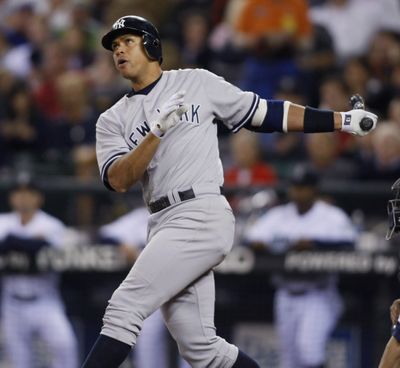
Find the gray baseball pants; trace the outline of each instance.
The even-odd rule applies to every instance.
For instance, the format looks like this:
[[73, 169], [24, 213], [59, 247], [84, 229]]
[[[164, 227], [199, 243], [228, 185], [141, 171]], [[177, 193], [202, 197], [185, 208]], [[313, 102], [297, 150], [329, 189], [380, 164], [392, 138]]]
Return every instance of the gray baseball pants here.
[[144, 319], [161, 307], [166, 325], [178, 345], [180, 353], [193, 368], [231, 368], [237, 358], [239, 349], [216, 335], [214, 320], [215, 286], [212, 268], [219, 264], [231, 249], [233, 241], [234, 227], [234, 218], [230, 207], [224, 196], [217, 194], [204, 194], [193, 199], [174, 205], [151, 216], [149, 222], [149, 241], [126, 278], [112, 295], [105, 313], [101, 334], [106, 335], [132, 346], [136, 343]]

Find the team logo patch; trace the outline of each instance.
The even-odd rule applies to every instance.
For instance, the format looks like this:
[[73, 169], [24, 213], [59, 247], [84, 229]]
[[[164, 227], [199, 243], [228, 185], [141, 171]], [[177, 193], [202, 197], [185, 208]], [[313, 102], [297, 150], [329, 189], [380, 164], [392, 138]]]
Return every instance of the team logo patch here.
[[123, 19], [119, 19], [113, 24], [112, 28], [114, 29], [118, 29], [126, 27], [125, 26], [125, 20]]
[[349, 114], [345, 114], [345, 118], [344, 125], [350, 125], [351, 121], [351, 115]]

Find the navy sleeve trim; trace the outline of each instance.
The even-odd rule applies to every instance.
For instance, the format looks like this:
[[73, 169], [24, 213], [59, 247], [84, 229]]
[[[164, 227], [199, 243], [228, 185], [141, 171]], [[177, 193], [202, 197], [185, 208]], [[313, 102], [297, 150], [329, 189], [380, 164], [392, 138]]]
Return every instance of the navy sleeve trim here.
[[235, 133], [239, 131], [248, 121], [251, 121], [258, 106], [260, 98], [257, 94], [254, 94], [252, 103], [249, 110], [248, 111], [242, 120], [237, 123], [232, 129], [232, 132]]
[[108, 180], [108, 176], [107, 172], [112, 163], [117, 159], [122, 156], [126, 154], [128, 152], [121, 152], [116, 154], [115, 154], [108, 159], [103, 166], [102, 170], [101, 171], [101, 178], [106, 188], [112, 191], [115, 191], [110, 184]]

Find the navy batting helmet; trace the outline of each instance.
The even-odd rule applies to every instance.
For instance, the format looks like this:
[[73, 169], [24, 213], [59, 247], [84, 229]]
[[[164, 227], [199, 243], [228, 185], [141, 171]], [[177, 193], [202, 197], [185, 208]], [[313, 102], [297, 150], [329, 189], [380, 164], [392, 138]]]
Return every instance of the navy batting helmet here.
[[119, 18], [113, 25], [112, 28], [102, 39], [102, 43], [103, 47], [111, 51], [112, 51], [112, 43], [115, 38], [121, 35], [131, 33], [141, 35], [143, 39], [143, 44], [148, 57], [152, 60], [157, 60], [161, 65], [162, 59], [162, 51], [160, 37], [157, 28], [150, 22], [144, 18], [137, 16], [130, 15]]

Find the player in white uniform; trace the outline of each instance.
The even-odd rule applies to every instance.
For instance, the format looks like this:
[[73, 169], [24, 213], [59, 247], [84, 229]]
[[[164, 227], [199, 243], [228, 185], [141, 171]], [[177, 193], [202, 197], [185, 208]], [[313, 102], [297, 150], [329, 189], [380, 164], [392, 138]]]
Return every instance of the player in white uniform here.
[[[273, 282], [277, 288], [274, 303], [274, 315], [278, 334], [281, 356], [281, 366], [285, 368], [321, 368], [326, 362], [326, 347], [328, 339], [337, 322], [342, 310], [342, 302], [336, 287], [336, 276], [324, 274], [296, 275], [282, 275], [274, 276]], [[273, 253], [283, 253], [290, 250], [315, 249], [324, 250], [351, 249], [356, 239], [356, 231], [349, 217], [341, 209], [317, 199], [317, 177], [311, 170], [300, 166], [295, 169], [289, 191], [290, 203], [272, 208], [264, 215], [250, 228], [246, 237], [249, 242], [258, 247], [263, 246]]]
[[[134, 210], [122, 216], [116, 220], [106, 225], [102, 226], [99, 230], [100, 237], [105, 241], [110, 241], [117, 244], [121, 247], [121, 251], [133, 262], [145, 245], [147, 238], [147, 226], [149, 215], [147, 208], [143, 207]], [[169, 362], [167, 341], [167, 333], [160, 309], [158, 309], [144, 321], [141, 336], [135, 348], [134, 361], [135, 367], [144, 368], [165, 368], [169, 367]], [[182, 359], [180, 362], [180, 368], [189, 368], [188, 364]], [[158, 352], [155, 355], [154, 351]]]
[[221, 122], [234, 132], [244, 127], [261, 132], [282, 131], [304, 131], [309, 132], [342, 130], [361, 135], [367, 134], [360, 127], [361, 119], [368, 116], [375, 126], [378, 117], [368, 112], [359, 110], [342, 113], [307, 108], [284, 101], [267, 101], [250, 92], [244, 92], [208, 71], [197, 69], [161, 71], [162, 56], [160, 40], [156, 28], [142, 17], [126, 16], [116, 20], [111, 31], [102, 38], [102, 45], [112, 52], [116, 67], [123, 77], [131, 81], [133, 90], [100, 116], [96, 128], [96, 149], [102, 180], [109, 189], [124, 192], [137, 182], [142, 182], [145, 203], [150, 211], [148, 243], [126, 278], [112, 295], [105, 313], [101, 334], [82, 367], [89, 368], [118, 367], [135, 344], [144, 320], [160, 307], [167, 327], [178, 345], [180, 353], [193, 368], [247, 368], [258, 367], [257, 363], [233, 345], [216, 335], [214, 320], [215, 287], [212, 269], [222, 261], [231, 249], [234, 231], [234, 216], [220, 188], [223, 184], [223, 172], [218, 150], [217, 123]]
[[[2, 277], [2, 324], [6, 351], [13, 368], [25, 368], [34, 367], [33, 342], [35, 336], [39, 337], [45, 344], [50, 354], [51, 368], [78, 368], [78, 361], [76, 340], [71, 326], [66, 316], [61, 298], [58, 289], [58, 276], [52, 272], [43, 274], [7, 274]], [[0, 250], [4, 252], [16, 250], [25, 252], [33, 255], [43, 247], [62, 247], [63, 236], [66, 229], [60, 221], [40, 209], [43, 199], [37, 187], [30, 183], [24, 183], [13, 189], [10, 195], [10, 202], [13, 212], [0, 215]]]

